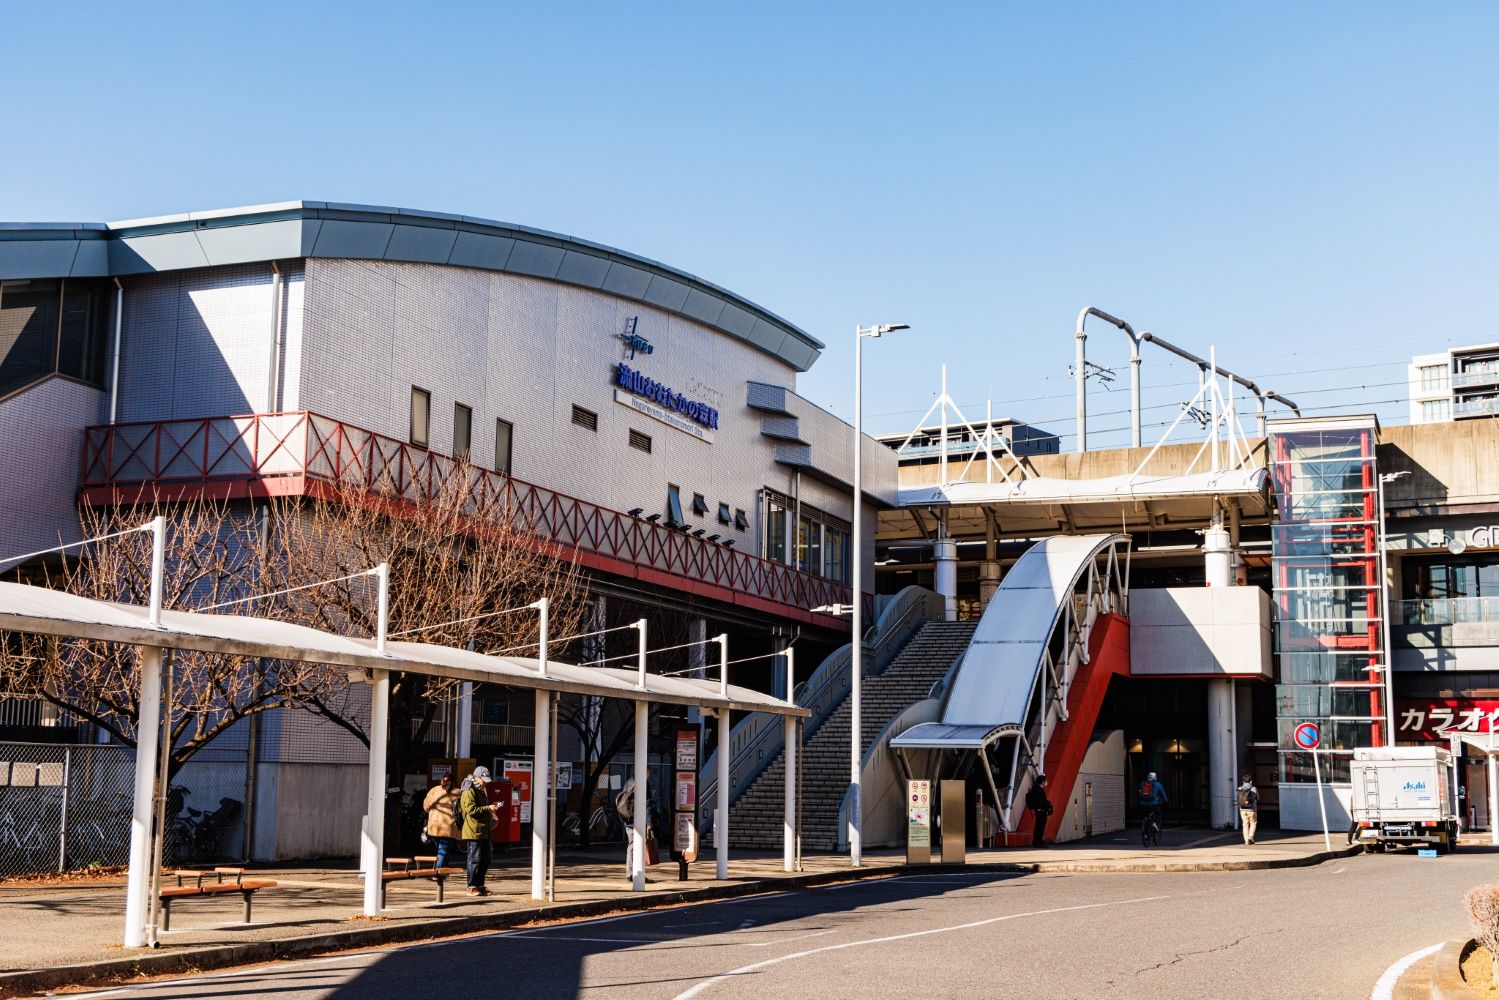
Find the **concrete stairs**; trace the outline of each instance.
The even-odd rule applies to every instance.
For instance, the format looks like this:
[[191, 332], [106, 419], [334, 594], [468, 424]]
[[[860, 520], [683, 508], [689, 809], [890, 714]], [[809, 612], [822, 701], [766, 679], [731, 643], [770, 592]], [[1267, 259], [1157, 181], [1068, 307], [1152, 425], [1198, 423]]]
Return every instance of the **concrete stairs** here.
[[[946, 674], [955, 659], [967, 648], [977, 626], [974, 622], [928, 622], [909, 641], [882, 675], [865, 678], [861, 694], [862, 748], [866, 753], [870, 743], [899, 711], [927, 697], [932, 685]], [[847, 697], [802, 745], [802, 840], [804, 852], [836, 850], [839, 838], [837, 826], [838, 809], [849, 786], [851, 706]], [[730, 808], [730, 842], [733, 847], [776, 849], [782, 845], [783, 830], [785, 753], [779, 754]]]

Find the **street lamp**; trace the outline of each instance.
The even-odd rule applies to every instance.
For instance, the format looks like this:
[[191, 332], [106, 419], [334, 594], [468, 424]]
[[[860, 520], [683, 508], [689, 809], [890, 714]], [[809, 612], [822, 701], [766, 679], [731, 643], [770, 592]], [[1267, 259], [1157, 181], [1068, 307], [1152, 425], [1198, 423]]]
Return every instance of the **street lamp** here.
[[862, 864], [861, 737], [861, 688], [862, 666], [862, 459], [862, 343], [865, 338], [877, 338], [887, 333], [909, 329], [908, 324], [886, 324], [867, 327], [856, 326], [854, 389], [853, 498], [852, 536], [853, 556], [851, 625], [852, 629], [851, 688], [851, 764], [850, 779], [852, 792], [848, 834], [851, 867], [858, 867]]

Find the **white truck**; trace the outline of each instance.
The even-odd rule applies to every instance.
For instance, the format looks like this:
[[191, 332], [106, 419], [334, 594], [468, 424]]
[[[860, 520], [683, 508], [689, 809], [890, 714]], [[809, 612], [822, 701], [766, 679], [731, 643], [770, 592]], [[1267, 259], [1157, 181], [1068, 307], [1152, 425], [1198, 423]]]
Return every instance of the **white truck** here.
[[1396, 746], [1376, 748], [1356, 748], [1351, 766], [1353, 838], [1358, 842], [1385, 849], [1403, 844], [1434, 845], [1440, 853], [1449, 853], [1457, 847], [1459, 828], [1457, 793], [1451, 754], [1446, 748], [1429, 746], [1417, 747]]

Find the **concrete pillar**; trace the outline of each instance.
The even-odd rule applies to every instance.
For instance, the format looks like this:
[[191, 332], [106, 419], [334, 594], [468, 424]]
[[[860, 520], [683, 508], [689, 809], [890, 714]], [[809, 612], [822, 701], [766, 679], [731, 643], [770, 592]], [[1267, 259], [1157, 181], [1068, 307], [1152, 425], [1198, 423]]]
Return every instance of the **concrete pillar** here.
[[944, 599], [945, 613], [945, 621], [955, 621], [957, 617], [957, 557], [956, 542], [949, 538], [945, 534], [933, 543], [935, 567], [934, 582], [936, 592]]
[[[695, 616], [688, 619], [688, 629], [687, 642], [691, 643], [687, 650], [689, 676], [696, 678], [704, 678], [708, 676], [706, 664], [707, 650], [707, 624], [705, 618]], [[702, 718], [701, 709], [696, 705], [689, 707], [687, 714], [688, 724], [699, 725]]]
[[979, 594], [982, 607], [986, 609], [994, 594], [998, 590], [1001, 580], [1001, 570], [1000, 563], [996, 560], [987, 560], [980, 564], [979, 577]]
[[139, 652], [141, 681], [135, 762], [134, 791], [128, 861], [127, 892], [124, 937], [124, 946], [133, 948], [145, 946], [145, 928], [150, 902], [151, 869], [153, 862], [152, 840], [154, 828], [152, 820], [156, 787], [162, 690], [162, 650], [154, 647], [140, 647]]
[[644, 891], [646, 883], [645, 870], [645, 839], [648, 816], [648, 775], [647, 766], [648, 744], [648, 702], [636, 701], [634, 716], [634, 791], [631, 860], [632, 887], [635, 892]]
[[1227, 587], [1233, 585], [1233, 572], [1232, 567], [1233, 553], [1230, 534], [1219, 520], [1204, 531], [1204, 556], [1207, 587]]
[[797, 809], [796, 786], [797, 760], [796, 729], [796, 718], [788, 715], [784, 717], [784, 729], [783, 740], [785, 759], [783, 825], [783, 867], [786, 872], [795, 872], [795, 836]]
[[364, 874], [364, 916], [379, 917], [381, 908], [385, 806], [387, 785], [386, 768], [391, 681], [389, 670], [372, 670], [369, 766], [367, 792], [367, 810], [361, 856], [368, 859]]
[[1210, 825], [1217, 829], [1233, 828], [1235, 818], [1234, 791], [1236, 784], [1236, 753], [1233, 736], [1235, 724], [1233, 679], [1229, 678], [1215, 678], [1208, 681], [1208, 748]]
[[545, 900], [545, 881], [550, 803], [550, 796], [555, 793], [550, 777], [552, 772], [552, 748], [550, 744], [550, 691], [538, 690], [534, 692], [535, 699], [533, 793], [531, 853], [531, 899]]

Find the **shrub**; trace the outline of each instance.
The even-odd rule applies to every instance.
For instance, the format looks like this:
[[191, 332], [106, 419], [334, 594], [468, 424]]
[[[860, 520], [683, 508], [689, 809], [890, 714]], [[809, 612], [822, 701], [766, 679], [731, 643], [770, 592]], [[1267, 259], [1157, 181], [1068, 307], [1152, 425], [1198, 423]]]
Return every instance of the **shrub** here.
[[1499, 883], [1473, 887], [1465, 894], [1465, 903], [1476, 938], [1489, 952], [1494, 981], [1499, 982]]

